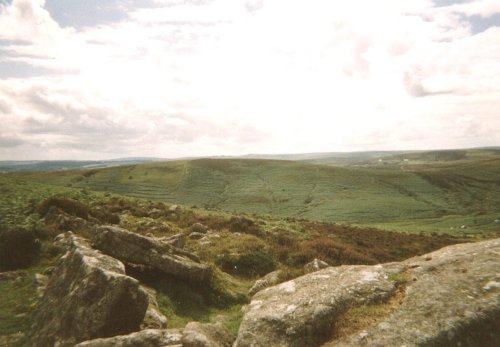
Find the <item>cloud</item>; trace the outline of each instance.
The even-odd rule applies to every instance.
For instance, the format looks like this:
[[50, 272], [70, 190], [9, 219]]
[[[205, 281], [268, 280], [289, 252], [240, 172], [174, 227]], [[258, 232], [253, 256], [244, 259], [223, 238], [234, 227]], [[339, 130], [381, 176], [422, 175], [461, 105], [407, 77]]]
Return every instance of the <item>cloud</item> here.
[[[121, 9], [125, 15], [83, 26], [62, 24], [46, 8], [44, 1], [15, 0], [0, 7], [0, 64], [18, 71], [0, 77], [0, 115], [4, 124], [0, 136], [24, 141], [11, 152], [0, 151], [0, 156], [13, 158], [21, 155], [92, 158], [140, 155], [167, 156], [277, 152], [302, 152], [384, 148], [447, 147], [490, 144], [500, 139], [491, 129], [499, 129], [496, 112], [499, 106], [500, 87], [495, 79], [500, 73], [500, 29], [494, 25], [480, 32], [475, 31], [471, 16], [491, 16], [498, 12], [496, 1], [478, 1], [440, 6], [429, 0], [383, 0], [375, 2], [356, 0], [341, 3], [316, 0], [304, 1], [217, 0], [205, 1], [161, 0], [125, 3]], [[469, 126], [453, 127], [453, 135], [443, 139], [440, 133], [461, 116], [467, 117]]]
[[22, 144], [24, 142], [18, 138], [10, 137], [6, 137], [0, 136], [0, 148], [11, 148], [16, 147]]
[[463, 14], [469, 17], [476, 15], [483, 17], [489, 17], [495, 14], [500, 13], [500, 3], [495, 0], [477, 0], [461, 4], [457, 4], [449, 6], [447, 10]]

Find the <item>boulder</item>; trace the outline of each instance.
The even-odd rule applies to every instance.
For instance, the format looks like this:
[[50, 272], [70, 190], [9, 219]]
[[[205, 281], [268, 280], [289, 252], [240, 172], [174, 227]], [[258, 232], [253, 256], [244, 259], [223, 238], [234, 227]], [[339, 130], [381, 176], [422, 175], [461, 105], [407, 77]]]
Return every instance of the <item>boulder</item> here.
[[183, 332], [182, 341], [182, 347], [231, 347], [234, 341], [234, 337], [229, 332], [225, 326], [221, 322], [211, 323], [207, 323], [191, 322], [186, 325]]
[[124, 229], [112, 226], [97, 227], [93, 239], [95, 247], [105, 253], [122, 261], [146, 266], [187, 281], [195, 283], [202, 283], [208, 280], [211, 274], [211, 268], [207, 265], [200, 262], [197, 256], [181, 249], [177, 248], [154, 237], [148, 237], [130, 232]]
[[119, 261], [92, 249], [87, 241], [70, 233], [66, 233], [58, 239], [66, 239], [63, 243], [69, 247], [68, 251], [61, 259], [51, 275], [44, 295], [33, 315], [33, 323], [29, 335], [30, 346], [72, 346], [79, 342], [91, 339], [126, 334], [139, 330], [141, 322], [143, 321], [148, 304], [148, 295], [140, 286], [138, 281], [125, 275], [124, 265]]
[[146, 291], [148, 295], [148, 299], [149, 303], [145, 315], [144, 319], [141, 325], [141, 329], [166, 329], [168, 321], [166, 317], [162, 314], [159, 308], [156, 298], [156, 292], [153, 288], [142, 286], [142, 288]]
[[36, 290], [38, 298], [42, 298], [45, 292], [48, 282], [48, 276], [43, 274], [36, 273], [34, 276], [34, 283]]
[[183, 233], [179, 233], [168, 237], [164, 237], [159, 240], [164, 243], [169, 244], [175, 247], [179, 248], [183, 248], [185, 244], [186, 240], [186, 235]]
[[204, 238], [205, 236], [205, 234], [203, 233], [196, 232], [192, 232], [188, 235], [189, 239], [196, 240], [198, 240]]
[[46, 224], [51, 224], [56, 226], [59, 230], [64, 231], [72, 230], [75, 231], [79, 231], [87, 229], [91, 224], [86, 220], [82, 218], [68, 214], [58, 208], [52, 205], [47, 212], [44, 218]]
[[329, 264], [323, 261], [316, 258], [314, 260], [306, 264], [303, 268], [305, 273], [310, 273], [329, 267]]
[[180, 345], [182, 336], [181, 331], [174, 329], [170, 330], [148, 329], [126, 335], [122, 335], [108, 338], [102, 338], [86, 341], [78, 344], [74, 347], [153, 347], [176, 346]]
[[[475, 243], [450, 246], [429, 254], [397, 263], [369, 266], [348, 266], [330, 267], [258, 292], [246, 309], [234, 347], [283, 346], [437, 346], [500, 346], [500, 257], [500, 239]], [[352, 320], [356, 311], [361, 313], [359, 320]], [[382, 312], [371, 317], [371, 312]]]
[[256, 281], [250, 289], [248, 293], [251, 296], [255, 295], [258, 292], [264, 289], [275, 285], [279, 283], [281, 271], [280, 270], [276, 270], [276, 271], [271, 272]]

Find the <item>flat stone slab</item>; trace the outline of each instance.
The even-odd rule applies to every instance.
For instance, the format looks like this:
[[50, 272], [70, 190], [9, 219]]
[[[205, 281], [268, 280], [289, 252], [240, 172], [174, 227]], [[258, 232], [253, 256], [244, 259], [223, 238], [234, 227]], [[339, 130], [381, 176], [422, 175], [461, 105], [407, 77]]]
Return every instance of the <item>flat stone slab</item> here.
[[97, 227], [93, 240], [95, 247], [105, 253], [122, 261], [143, 265], [159, 270], [165, 273], [193, 283], [202, 283], [207, 281], [212, 273], [211, 268], [206, 264], [201, 263], [196, 256], [186, 251], [175, 247], [168, 242], [164, 242], [160, 239], [149, 237], [134, 233], [118, 227], [108, 226]]

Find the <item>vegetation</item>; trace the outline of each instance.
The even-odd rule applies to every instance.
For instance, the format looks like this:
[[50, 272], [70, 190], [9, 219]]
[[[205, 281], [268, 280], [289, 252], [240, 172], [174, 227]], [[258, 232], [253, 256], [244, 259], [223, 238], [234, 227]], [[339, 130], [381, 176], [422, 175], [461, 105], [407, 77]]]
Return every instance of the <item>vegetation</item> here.
[[[49, 218], [51, 210], [84, 219], [88, 223], [115, 224], [134, 232], [162, 237], [197, 231], [199, 237], [187, 238], [185, 249], [198, 255], [202, 261], [211, 264], [215, 274], [206, 286], [197, 288], [166, 276], [160, 278], [128, 269], [129, 273], [157, 290], [160, 308], [168, 318], [170, 327], [182, 327], [190, 320], [211, 321], [219, 314], [228, 315], [227, 325], [235, 335], [241, 319], [241, 305], [249, 301], [246, 294], [256, 278], [276, 269], [281, 269], [281, 279], [286, 280], [302, 274], [303, 265], [318, 257], [331, 265], [354, 264], [371, 264], [401, 260], [471, 238], [492, 237], [499, 231], [500, 203], [500, 160], [488, 154], [466, 153], [413, 155], [407, 162], [403, 156], [384, 157], [389, 164], [381, 165], [371, 159], [360, 167], [337, 167], [278, 160], [202, 160], [155, 163], [78, 171], [0, 174], [0, 271], [24, 268], [22, 276], [0, 280], [0, 344], [7, 344], [1, 339], [28, 330], [32, 308], [37, 299], [32, 279], [35, 272], [42, 272], [60, 257], [60, 250], [52, 245], [52, 238], [62, 230]], [[387, 313], [385, 305], [351, 309], [345, 321], [352, 322], [366, 310], [380, 310]], [[402, 274], [389, 279], [402, 286], [408, 279]]]
[[385, 317], [389, 315], [402, 303], [405, 296], [405, 288], [407, 283], [411, 280], [408, 274], [404, 272], [389, 275], [389, 279], [395, 282], [396, 288], [394, 295], [387, 300], [382, 302], [375, 302], [367, 304], [355, 305], [348, 307], [346, 311], [341, 314], [333, 325], [329, 343], [325, 343], [325, 347], [335, 346], [339, 339], [361, 331], [371, 326], [375, 326]]
[[21, 229], [7, 229], [5, 230], [0, 230], [0, 271], [12, 270], [29, 267], [38, 257], [40, 252], [41, 246], [35, 235], [32, 231]]
[[376, 159], [356, 163], [356, 166], [329, 166], [292, 161], [225, 159], [204, 159], [188, 161], [162, 162], [98, 169], [90, 171], [68, 171], [41, 173], [17, 174], [16, 179], [111, 193], [169, 203], [200, 206], [205, 208], [273, 216], [283, 218], [289, 217], [328, 222], [344, 223], [417, 233], [422, 232], [429, 233], [433, 232], [480, 237], [497, 232], [500, 227], [500, 180], [500, 151], [477, 151], [420, 152], [383, 157], [382, 164]]
[[218, 264], [222, 270], [230, 274], [245, 277], [254, 278], [258, 276], [262, 276], [276, 269], [276, 264], [269, 254], [267, 254], [261, 251], [255, 251], [250, 253], [239, 255], [223, 254], [218, 260]]
[[89, 214], [89, 210], [86, 205], [78, 201], [65, 197], [54, 196], [49, 198], [45, 200], [38, 206], [36, 210], [41, 216], [45, 216], [51, 207], [55, 207], [66, 213], [82, 218], [87, 219]]
[[2, 293], [2, 298], [0, 301], [0, 345], [5, 346], [23, 346], [23, 342], [21, 332], [27, 332], [31, 324], [31, 315], [37, 300], [36, 290], [33, 279], [33, 276], [37, 269], [30, 269], [29, 271], [21, 272], [17, 272], [14, 280], [0, 280], [0, 293]]

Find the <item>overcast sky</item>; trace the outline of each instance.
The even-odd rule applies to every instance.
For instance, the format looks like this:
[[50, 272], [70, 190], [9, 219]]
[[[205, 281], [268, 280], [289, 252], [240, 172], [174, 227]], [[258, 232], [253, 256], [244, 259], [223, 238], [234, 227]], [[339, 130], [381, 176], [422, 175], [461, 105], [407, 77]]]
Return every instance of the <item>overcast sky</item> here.
[[39, 0], [0, 0], [0, 160], [19, 159], [100, 159], [137, 156], [174, 157], [188, 156], [402, 149], [458, 148], [500, 145], [500, 0], [343, 0]]

